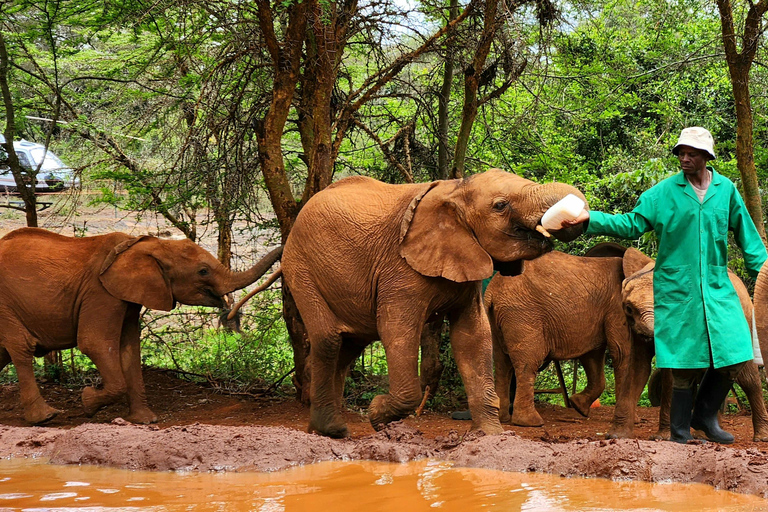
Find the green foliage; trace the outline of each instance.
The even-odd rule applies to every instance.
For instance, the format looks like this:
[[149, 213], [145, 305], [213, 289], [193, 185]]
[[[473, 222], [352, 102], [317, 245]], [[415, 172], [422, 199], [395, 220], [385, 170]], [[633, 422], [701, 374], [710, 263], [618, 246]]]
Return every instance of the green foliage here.
[[[282, 315], [278, 292], [268, 291], [253, 299], [242, 318], [240, 334], [213, 326], [211, 309], [205, 308], [183, 307], [169, 314], [154, 313], [145, 316], [145, 334], [142, 349], [142, 361], [145, 365], [178, 370], [180, 374], [217, 382], [224, 387], [236, 389], [264, 388], [284, 378], [293, 369], [293, 356], [290, 342]], [[287, 378], [284, 384], [288, 386], [290, 382]]]

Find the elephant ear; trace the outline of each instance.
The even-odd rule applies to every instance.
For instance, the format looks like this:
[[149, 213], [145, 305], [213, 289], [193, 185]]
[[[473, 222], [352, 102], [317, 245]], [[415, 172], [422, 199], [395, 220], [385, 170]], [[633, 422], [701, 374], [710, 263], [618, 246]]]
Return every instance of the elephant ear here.
[[493, 262], [489, 254], [483, 249], [467, 226], [463, 223], [456, 204], [449, 196], [449, 182], [432, 182], [412, 199], [402, 219], [400, 241], [400, 254], [414, 270], [425, 276], [445, 278], [457, 282], [479, 281], [491, 276], [493, 272]]
[[636, 249], [632, 248], [627, 248], [624, 254], [622, 266], [625, 278], [628, 278], [634, 274], [642, 270], [649, 270], [653, 268], [654, 260]]
[[163, 271], [157, 259], [152, 256], [149, 241], [156, 239], [150, 236], [142, 236], [125, 241], [115, 246], [103, 262], [99, 277], [103, 286], [112, 296], [125, 301], [140, 304], [150, 309], [169, 311], [173, 309], [174, 301], [169, 285], [165, 278]]

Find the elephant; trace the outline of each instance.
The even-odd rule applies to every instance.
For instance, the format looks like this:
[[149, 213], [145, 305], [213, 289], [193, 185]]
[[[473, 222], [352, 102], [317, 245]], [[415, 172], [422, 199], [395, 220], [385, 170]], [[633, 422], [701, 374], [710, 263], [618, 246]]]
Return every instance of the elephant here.
[[[612, 356], [616, 382], [616, 406], [608, 438], [633, 437], [635, 408], [651, 370], [652, 344], [630, 329], [622, 305], [622, 281], [642, 269], [650, 259], [637, 250], [629, 249], [623, 257], [579, 257], [555, 251], [524, 263], [522, 275], [514, 276], [495, 275], [489, 284], [484, 297], [492, 333], [496, 392], [500, 399], [500, 421], [520, 426], [540, 426], [544, 423], [534, 406], [534, 381], [539, 368], [551, 360], [580, 359], [589, 382], [584, 390], [569, 398], [573, 408], [585, 417], [589, 415], [591, 405], [602, 393], [605, 387], [604, 364], [606, 347]], [[513, 407], [510, 415], [510, 385], [514, 375], [516, 384]]]
[[[575, 410], [588, 417], [590, 404], [603, 393], [604, 385], [603, 356], [606, 344], [614, 359], [617, 403], [612, 426], [606, 437], [632, 437], [634, 423], [634, 408], [648, 379], [653, 355], [653, 260], [636, 250], [611, 243], [602, 243], [592, 248], [582, 258], [552, 253], [525, 264], [523, 274], [515, 278], [493, 277], [485, 296], [493, 333], [497, 391], [501, 400], [502, 421], [524, 426], [537, 426], [543, 423], [533, 407], [533, 381], [538, 361], [578, 358], [584, 367], [588, 384], [582, 392], [569, 398]], [[755, 364], [747, 364], [736, 378], [746, 395], [751, 407], [755, 441], [768, 441], [768, 415], [763, 399], [758, 369]], [[658, 431], [652, 438], [669, 439], [669, 411], [671, 396], [671, 372], [662, 369], [662, 395]], [[738, 277], [729, 270], [729, 276], [739, 296], [746, 318], [751, 322], [752, 306], [747, 289]], [[548, 349], [545, 359], [531, 357], [531, 347], [523, 346], [522, 336], [537, 328], [542, 334], [529, 344], [540, 353]], [[517, 391], [511, 419], [504, 406], [509, 402], [509, 385], [513, 369], [517, 375]], [[539, 324], [519, 320], [521, 311], [550, 319]], [[593, 331], [591, 336], [584, 332], [584, 319], [590, 319], [588, 325]], [[628, 378], [622, 362], [628, 359], [630, 363]], [[508, 311], [494, 312], [500, 302]], [[563, 311], [569, 312], [565, 320], [556, 314]], [[605, 269], [611, 269], [612, 278], [605, 277]], [[522, 388], [518, 367], [523, 368]], [[535, 307], [529, 295], [536, 293]], [[607, 315], [606, 305], [615, 311]], [[622, 317], [622, 313], [628, 327], [622, 327]], [[572, 347], [574, 339], [579, 347]]]
[[389, 373], [389, 393], [375, 396], [369, 407], [369, 420], [375, 431], [413, 412], [422, 400], [418, 370], [418, 353], [423, 328], [444, 314], [448, 318], [452, 348], [473, 415], [472, 427], [494, 435], [503, 430], [498, 418], [498, 399], [493, 387], [491, 332], [482, 304], [481, 280], [492, 275], [494, 267], [506, 273], [519, 272], [521, 260], [537, 257], [553, 247], [549, 235], [570, 242], [584, 230], [580, 225], [546, 232], [540, 224], [544, 212], [568, 194], [584, 197], [576, 188], [560, 183], [539, 184], [497, 168], [463, 178], [415, 184], [388, 184], [362, 176], [343, 178], [315, 195], [302, 208], [286, 241], [281, 263], [284, 282], [291, 291], [309, 340], [310, 412], [308, 431], [336, 438], [349, 436], [342, 412], [344, 380], [350, 366], [368, 344], [380, 339], [385, 349]]
[[[654, 263], [652, 259], [636, 277], [628, 278], [623, 285], [622, 302], [630, 324], [634, 330], [646, 336], [653, 336], [654, 324], [653, 291], [653, 273]], [[736, 376], [736, 381], [744, 392], [750, 405], [753, 427], [753, 442], [768, 442], [768, 413], [766, 409], [758, 366], [752, 362], [748, 362]], [[661, 369], [661, 400], [659, 412], [659, 430], [651, 438], [668, 440], [670, 436], [670, 412], [672, 389], [672, 372], [668, 369]], [[744, 315], [751, 328], [753, 320], [753, 305], [746, 287], [740, 278], [729, 268], [728, 276], [739, 298]], [[755, 318], [760, 318], [755, 305]], [[757, 302], [758, 290], [756, 286], [755, 301]], [[755, 321], [759, 333], [759, 322]]]
[[101, 408], [127, 396], [130, 411], [125, 419], [134, 423], [150, 423], [158, 420], [147, 404], [141, 368], [139, 314], [142, 306], [169, 312], [177, 303], [224, 308], [223, 297], [233, 291], [246, 287], [264, 274], [281, 255], [282, 246], [273, 250], [250, 269], [240, 272], [230, 272], [210, 253], [189, 240], [164, 240], [151, 236], [134, 236], [118, 233], [80, 238], [67, 237], [39, 228], [20, 228], [0, 238], [0, 370], [12, 361], [16, 368], [25, 420], [32, 424], [40, 424], [53, 418], [59, 411], [47, 404], [41, 395], [33, 373], [33, 356], [39, 357], [51, 351], [77, 347], [93, 361], [102, 377], [103, 389], [84, 387], [81, 397], [85, 415], [92, 416]]

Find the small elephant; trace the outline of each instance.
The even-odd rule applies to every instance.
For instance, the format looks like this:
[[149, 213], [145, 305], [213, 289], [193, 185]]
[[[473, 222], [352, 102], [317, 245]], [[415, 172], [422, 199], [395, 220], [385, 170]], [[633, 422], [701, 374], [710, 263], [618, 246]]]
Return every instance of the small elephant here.
[[[419, 184], [390, 185], [363, 176], [342, 179], [312, 197], [303, 207], [287, 239], [281, 265], [284, 280], [291, 291], [308, 335], [311, 373], [309, 430], [332, 437], [346, 437], [349, 432], [341, 413], [345, 377], [349, 367], [367, 345], [380, 338], [385, 348], [389, 372], [389, 394], [375, 396], [369, 408], [369, 419], [375, 430], [414, 411], [422, 399], [418, 370], [418, 354], [423, 326], [446, 314], [450, 324], [453, 353], [466, 388], [474, 427], [492, 435], [503, 431], [498, 418], [498, 400], [493, 387], [491, 332], [482, 304], [481, 281], [492, 274], [494, 267], [510, 272], [519, 271], [519, 260], [537, 257], [553, 247], [540, 223], [545, 211], [569, 193], [584, 198], [576, 188], [558, 183], [538, 184], [502, 170], [494, 169], [465, 178]], [[552, 231], [554, 237], [572, 241], [583, 229], [580, 225]]]
[[[637, 250], [629, 249], [623, 257], [599, 258], [574, 256], [559, 252], [552, 252], [531, 261], [525, 261], [522, 275], [511, 277], [496, 274], [488, 286], [485, 295], [485, 305], [491, 325], [494, 353], [496, 391], [500, 399], [501, 422], [524, 426], [540, 426], [544, 423], [534, 406], [534, 382], [538, 369], [549, 360], [579, 359], [584, 367], [588, 383], [584, 390], [570, 398], [573, 407], [584, 416], [588, 416], [591, 404], [601, 395], [605, 387], [604, 366], [606, 347], [612, 356], [616, 382], [616, 407], [608, 438], [633, 437], [635, 407], [650, 373], [653, 350], [651, 343], [630, 330], [622, 305], [622, 280], [638, 272], [651, 260]], [[510, 385], [513, 375], [517, 381], [511, 417], [509, 413]]]
[[[624, 284], [622, 299], [630, 324], [634, 330], [646, 336], [652, 336], [654, 328], [653, 289], [653, 272], [654, 264], [652, 260], [637, 276], [627, 279]], [[750, 405], [753, 427], [753, 441], [758, 442], [768, 442], [768, 414], [763, 397], [762, 385], [757, 364], [750, 362], [745, 365], [737, 376], [736, 381], [744, 392]], [[672, 390], [672, 375], [670, 370], [662, 369], [661, 374], [662, 382], [658, 432], [651, 437], [655, 439], [670, 439], [670, 410]], [[737, 293], [745, 316], [751, 328], [753, 316], [753, 305], [746, 287], [736, 274], [728, 270], [729, 279]]]
[[141, 307], [170, 311], [177, 303], [224, 308], [223, 297], [230, 292], [246, 287], [263, 275], [280, 256], [282, 247], [273, 250], [253, 267], [243, 272], [230, 272], [208, 252], [189, 240], [163, 240], [150, 236], [135, 237], [120, 233], [82, 238], [65, 237], [39, 228], [22, 228], [9, 233], [0, 240], [0, 370], [12, 361], [16, 367], [25, 419], [31, 424], [40, 424], [53, 418], [59, 411], [49, 406], [41, 395], [33, 374], [33, 357], [76, 346], [94, 362], [103, 379], [103, 390], [87, 386], [81, 394], [85, 413], [89, 415], [127, 395], [130, 409], [127, 420], [136, 423], [154, 423], [157, 418], [147, 404], [141, 371], [139, 314]]

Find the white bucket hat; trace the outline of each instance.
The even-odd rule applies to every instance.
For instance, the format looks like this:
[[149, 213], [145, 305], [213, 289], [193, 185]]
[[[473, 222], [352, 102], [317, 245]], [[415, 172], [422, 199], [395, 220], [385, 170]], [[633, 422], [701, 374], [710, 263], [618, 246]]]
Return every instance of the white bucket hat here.
[[690, 127], [682, 130], [677, 143], [672, 150], [674, 155], [678, 155], [680, 146], [687, 146], [707, 152], [712, 159], [716, 158], [714, 151], [714, 141], [710, 132], [704, 128], [700, 127]]

